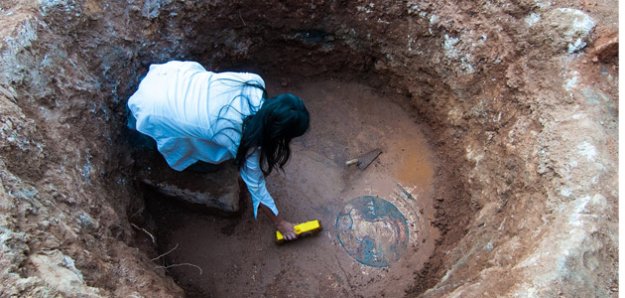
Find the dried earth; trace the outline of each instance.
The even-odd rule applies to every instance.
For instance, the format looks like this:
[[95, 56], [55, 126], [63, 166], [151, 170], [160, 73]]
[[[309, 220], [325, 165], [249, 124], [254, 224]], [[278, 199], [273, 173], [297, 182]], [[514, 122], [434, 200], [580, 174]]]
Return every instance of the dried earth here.
[[[71, 1], [7, 1], [0, 2], [0, 217], [0, 296], [183, 297], [183, 289], [166, 273], [158, 248], [145, 231], [157, 236], [154, 242], [166, 240], [163, 224], [144, 215], [146, 193], [135, 178], [131, 147], [124, 135], [125, 102], [149, 64], [174, 59], [194, 59], [215, 70], [251, 70], [288, 87], [306, 86], [297, 82], [322, 82], [328, 78], [338, 78], [348, 86], [354, 82], [375, 89], [382, 101], [392, 97], [389, 107], [399, 104], [416, 123], [414, 133], [422, 132], [435, 159], [433, 202], [433, 223], [440, 234], [425, 265], [411, 261], [414, 270], [401, 271], [402, 288], [385, 279], [390, 291], [400, 289], [409, 296], [438, 297], [528, 297], [617, 297], [618, 257], [618, 52], [617, 1], [441, 1], [312, 1], [288, 3], [283, 1]], [[254, 244], [269, 237], [267, 223], [249, 224], [249, 210], [243, 210], [238, 226], [224, 229], [227, 234], [247, 225]], [[273, 295], [288, 294], [288, 287], [277, 278], [259, 294]], [[316, 237], [291, 248], [295, 252], [328, 238]], [[205, 214], [194, 225], [228, 220]], [[303, 156], [329, 155], [322, 146]], [[365, 295], [359, 283], [352, 295]], [[301, 217], [294, 205], [285, 210]], [[221, 294], [219, 286], [207, 290], [213, 294]], [[343, 152], [336, 161], [357, 152]]]

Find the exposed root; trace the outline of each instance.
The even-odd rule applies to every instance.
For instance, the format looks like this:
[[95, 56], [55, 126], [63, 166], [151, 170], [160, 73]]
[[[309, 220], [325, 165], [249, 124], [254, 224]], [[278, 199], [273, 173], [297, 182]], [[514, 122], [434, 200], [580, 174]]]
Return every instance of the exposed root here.
[[239, 15], [240, 19], [245, 27], [246, 26], [247, 26], [243, 18], [242, 17], [242, 16], [239, 10]]
[[203, 272], [202, 268], [196, 265], [189, 263], [180, 263], [178, 264], [173, 264], [165, 266], [157, 266], [154, 268], [162, 268], [166, 270], [167, 269], [175, 267], [184, 266], [190, 266], [194, 267], [198, 269], [201, 276], [203, 273]]
[[144, 207], [143, 207], [139, 209], [130, 216], [130, 220], [131, 219], [140, 214], [141, 213], [143, 213], [144, 209]]
[[173, 248], [166, 252], [156, 257], [151, 259], [151, 261], [155, 261], [162, 257], [163, 257], [174, 251], [174, 250], [178, 248], [179, 244], [177, 243]]
[[149, 232], [145, 229], [138, 226], [133, 223], [131, 223], [131, 226], [136, 229], [142, 231], [150, 237], [154, 245], [156, 245], [156, 238]]

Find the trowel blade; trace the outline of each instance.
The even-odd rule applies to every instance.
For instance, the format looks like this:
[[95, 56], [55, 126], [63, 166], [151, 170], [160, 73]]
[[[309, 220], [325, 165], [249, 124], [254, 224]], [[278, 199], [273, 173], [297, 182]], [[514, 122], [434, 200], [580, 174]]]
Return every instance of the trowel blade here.
[[358, 163], [357, 165], [360, 170], [364, 170], [383, 152], [379, 149], [375, 149], [358, 158]]

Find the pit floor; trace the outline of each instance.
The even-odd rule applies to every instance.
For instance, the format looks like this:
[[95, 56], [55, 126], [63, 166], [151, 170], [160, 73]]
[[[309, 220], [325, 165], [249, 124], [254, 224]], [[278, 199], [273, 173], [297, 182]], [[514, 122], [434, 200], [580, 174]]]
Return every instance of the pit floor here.
[[[433, 252], [438, 232], [432, 225], [434, 214], [432, 197], [435, 181], [435, 160], [418, 126], [404, 108], [363, 84], [333, 80], [268, 85], [270, 93], [291, 92], [303, 98], [311, 114], [311, 129], [292, 143], [293, 154], [283, 173], [274, 173], [267, 179], [269, 191], [276, 200], [279, 210], [286, 219], [295, 223], [318, 218], [325, 227], [320, 234], [280, 246], [274, 244], [275, 232], [269, 220], [259, 213], [259, 219], [254, 221], [250, 202], [244, 202], [242, 215], [228, 218], [210, 215], [179, 204], [175, 200], [147, 192], [146, 197], [147, 205], [159, 229], [159, 249], [161, 254], [177, 246], [175, 250], [160, 259], [166, 265], [190, 263], [202, 268], [202, 274], [192, 265], [175, 265], [166, 270], [186, 292], [189, 297], [359, 297], [401, 297], [414, 283], [414, 274], [420, 270]], [[375, 148], [379, 148], [384, 152], [365, 170], [345, 166], [345, 161]], [[362, 205], [354, 198], [366, 196], [371, 203]], [[370, 197], [382, 198], [385, 205], [374, 204]], [[346, 215], [350, 225], [345, 224]]]

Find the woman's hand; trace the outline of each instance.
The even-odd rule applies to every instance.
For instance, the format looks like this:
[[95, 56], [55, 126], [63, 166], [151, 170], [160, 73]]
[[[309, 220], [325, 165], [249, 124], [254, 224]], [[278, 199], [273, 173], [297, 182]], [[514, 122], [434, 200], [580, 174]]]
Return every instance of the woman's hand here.
[[294, 226], [293, 224], [285, 220], [281, 220], [276, 224], [276, 228], [280, 231], [286, 240], [290, 241], [295, 239], [297, 238], [297, 234], [295, 233]]
[[276, 228], [284, 237], [288, 241], [296, 239], [298, 237], [295, 232], [293, 224], [285, 220], [279, 215], [274, 215], [271, 210], [265, 206], [261, 204], [259, 208], [274, 224]]

